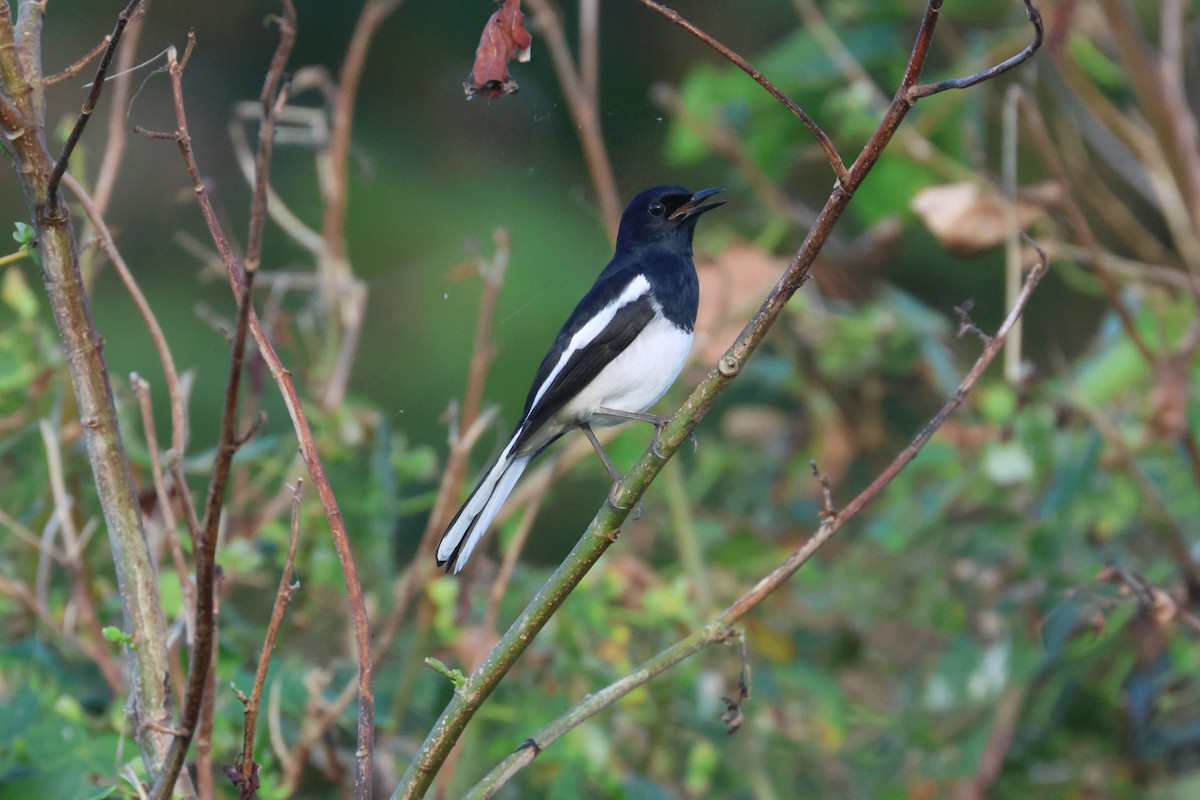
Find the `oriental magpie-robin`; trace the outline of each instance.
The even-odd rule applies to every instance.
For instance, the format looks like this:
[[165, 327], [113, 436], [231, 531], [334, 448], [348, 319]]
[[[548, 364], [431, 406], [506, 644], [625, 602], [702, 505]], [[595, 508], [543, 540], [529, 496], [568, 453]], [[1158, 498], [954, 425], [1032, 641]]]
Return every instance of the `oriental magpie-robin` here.
[[665, 393], [681, 371], [691, 346], [700, 290], [692, 256], [693, 233], [699, 216], [724, 202], [703, 203], [722, 188], [711, 188], [693, 193], [677, 185], [647, 189], [631, 201], [622, 215], [614, 256], [565, 322], [534, 377], [521, 417], [509, 441], [455, 517], [439, 543], [436, 560], [450, 572], [460, 572], [530, 461], [568, 430], [581, 428], [594, 446], [614, 482], [621, 479], [590, 428], [617, 424], [632, 419], [656, 424], [655, 444], [666, 419], [643, 413]]

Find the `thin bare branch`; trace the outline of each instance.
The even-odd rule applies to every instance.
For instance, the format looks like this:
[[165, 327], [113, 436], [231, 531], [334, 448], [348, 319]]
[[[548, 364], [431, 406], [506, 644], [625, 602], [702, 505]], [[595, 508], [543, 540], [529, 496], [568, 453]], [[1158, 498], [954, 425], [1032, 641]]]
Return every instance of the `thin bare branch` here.
[[[113, 194], [128, 138], [127, 116], [131, 102], [131, 87], [138, 44], [145, 26], [143, 22], [147, 6], [144, 2], [134, 19], [130, 20], [124, 35], [124, 46], [117, 52], [116, 73], [108, 79], [112, 84], [110, 110], [108, 115], [105, 148], [100, 157], [98, 170], [92, 193], [97, 208], [102, 217], [107, 211]], [[182, 457], [181, 451], [175, 457]]]
[[171, 797], [174, 780], [183, 766], [189, 745], [196, 731], [211, 683], [211, 669], [217, 632], [217, 590], [218, 578], [215, 561], [221, 515], [233, 459], [237, 449], [237, 408], [249, 323], [254, 272], [246, 272], [243, 292], [240, 297], [219, 438], [208, 490], [200, 538], [194, 545], [196, 593], [196, 633], [179, 727], [182, 733], [173, 739], [163, 773], [155, 783], [151, 796], [155, 800], [167, 800]]
[[172, 353], [162, 329], [153, 310], [116, 245], [109, 228], [100, 210], [80, 183], [71, 174], [63, 175], [63, 183], [75, 196], [96, 233], [100, 245], [116, 269], [121, 280], [132, 299], [149, 332], [163, 371], [168, 394], [172, 423], [170, 460], [182, 458], [187, 437], [187, 419], [180, 381]]
[[[1027, 17], [1034, 29], [1034, 36], [1027, 46], [1018, 53], [998, 64], [966, 77], [946, 80], [931, 84], [916, 85], [907, 90], [907, 95], [910, 101], [914, 102], [918, 99], [949, 90], [965, 89], [995, 78], [1022, 64], [1034, 55], [1041, 46], [1044, 36], [1044, 27], [1040, 12], [1031, 0], [1023, 0]], [[940, 1], [930, 4], [935, 12], [943, 5]]]
[[[130, 383], [138, 400], [143, 419], [144, 433], [151, 464], [151, 473], [156, 493], [158, 508], [163, 521], [164, 531], [184, 600], [184, 609], [186, 628], [186, 641], [190, 646], [194, 641], [194, 629], [196, 604], [195, 587], [183, 552], [173, 505], [163, 472], [153, 414], [149, 383], [133, 372], [130, 378]], [[188, 491], [186, 485], [177, 487], [182, 495], [187, 495]]]
[[698, 27], [684, 18], [677, 12], [651, 0], [637, 0], [643, 5], [672, 21], [715, 50], [745, 72], [754, 80], [781, 103], [809, 129], [820, 145], [839, 183], [845, 183], [849, 177], [845, 164], [832, 141], [824, 131], [799, 105], [776, 86], [744, 58]]
[[296, 38], [296, 12], [292, 0], [282, 0], [283, 16], [273, 18], [279, 29], [280, 42], [272, 58], [260, 96], [261, 114], [259, 129], [259, 145], [255, 163], [255, 176], [253, 198], [249, 218], [249, 228], [244, 266], [246, 272], [256, 272], [261, 262], [263, 227], [266, 213], [270, 183], [270, 169], [273, 146], [278, 119], [288, 96], [288, 87], [283, 84], [284, 72]]
[[291, 488], [292, 506], [289, 546], [267, 629], [257, 665], [251, 692], [248, 698], [243, 696], [245, 718], [242, 756], [232, 778], [242, 800], [251, 800], [258, 785], [258, 764], [254, 762], [255, 734], [261, 699], [271, 657], [285, 610], [300, 583], [291, 583], [299, 536], [299, 516], [301, 492], [303, 483], [302, 479], [298, 479]]
[[49, 179], [48, 186], [48, 199], [52, 209], [58, 201], [58, 192], [59, 184], [66, 171], [72, 152], [78, 143], [104, 88], [104, 79], [110, 65], [113, 54], [128, 23], [141, 4], [143, 0], [131, 0], [125, 9], [120, 13], [92, 83], [91, 88]]
[[73, 63], [59, 72], [45, 78], [42, 84], [48, 86], [73, 77], [83, 70], [87, 65], [107, 49], [111, 39], [111, 34], [108, 34], [90, 51]]
[[[215, 795], [214, 774], [212, 759], [212, 734], [216, 695], [216, 669], [210, 667], [205, 688], [194, 742], [196, 786], [200, 800], [214, 800]], [[220, 611], [220, 587], [224, 580], [219, 570], [215, 576], [213, 600], [213, 633], [210, 645], [210, 661], [215, 665], [219, 651]]]

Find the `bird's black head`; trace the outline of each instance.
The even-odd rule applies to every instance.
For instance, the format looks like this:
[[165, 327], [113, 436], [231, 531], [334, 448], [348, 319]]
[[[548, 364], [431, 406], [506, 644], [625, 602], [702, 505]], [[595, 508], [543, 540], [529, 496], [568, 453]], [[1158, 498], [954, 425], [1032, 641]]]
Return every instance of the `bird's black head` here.
[[694, 193], [680, 186], [660, 186], [643, 191], [630, 202], [623, 213], [618, 234], [618, 248], [658, 243], [690, 245], [696, 222], [701, 214], [724, 204], [724, 200], [703, 205], [705, 199], [724, 190], [718, 187], [701, 190]]

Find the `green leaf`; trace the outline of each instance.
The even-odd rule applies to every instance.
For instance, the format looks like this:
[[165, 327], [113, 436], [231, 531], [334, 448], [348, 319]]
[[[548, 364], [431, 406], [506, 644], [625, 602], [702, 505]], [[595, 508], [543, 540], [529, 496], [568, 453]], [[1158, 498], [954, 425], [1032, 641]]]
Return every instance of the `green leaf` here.
[[132, 648], [136, 647], [132, 637], [125, 632], [118, 628], [113, 626], [106, 626], [101, 629], [102, 636], [107, 640], [114, 643], [122, 645], [128, 645]]
[[1123, 88], [1127, 82], [1125, 70], [1100, 50], [1089, 35], [1081, 32], [1073, 32], [1068, 39], [1068, 49], [1072, 57], [1092, 80], [1103, 88], [1113, 90]]

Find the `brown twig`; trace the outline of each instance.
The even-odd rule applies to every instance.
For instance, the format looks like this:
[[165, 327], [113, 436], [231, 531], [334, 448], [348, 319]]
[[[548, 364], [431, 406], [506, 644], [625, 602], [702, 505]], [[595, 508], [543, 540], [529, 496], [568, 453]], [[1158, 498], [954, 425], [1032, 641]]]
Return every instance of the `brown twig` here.
[[[283, 199], [268, 184], [267, 191], [268, 201], [266, 206], [268, 215], [293, 241], [317, 257], [321, 254], [324, 245], [320, 233], [309, 227], [288, 207]], [[256, 181], [254, 159], [249, 146], [244, 128], [247, 120], [252, 119], [247, 112], [251, 109], [261, 114], [259, 104], [247, 102], [238, 104], [236, 114], [230, 121], [228, 128], [230, 139], [240, 170], [250, 186], [254, 186]], [[288, 274], [273, 272], [269, 275], [260, 276], [259, 285], [275, 287], [278, 282], [283, 281], [290, 284], [303, 282], [306, 287], [320, 288], [320, 279], [310, 272]], [[294, 108], [283, 108], [280, 118], [281, 123], [289, 113], [297, 113]], [[318, 109], [304, 109], [305, 114], [321, 113]], [[271, 315], [264, 310], [263, 318], [269, 320]], [[293, 91], [299, 88], [293, 80]], [[271, 307], [269, 300], [265, 307]]]
[[[171, 554], [184, 600], [184, 613], [186, 628], [186, 641], [190, 646], [194, 641], [194, 627], [196, 603], [194, 586], [181, 545], [173, 503], [163, 473], [150, 394], [150, 384], [133, 372], [130, 378], [130, 383], [138, 400], [143, 419], [144, 433], [151, 464], [151, 473], [169, 550]], [[178, 486], [180, 494], [190, 499], [186, 485]]]
[[579, 7], [579, 72], [581, 84], [594, 103], [599, 104], [599, 48], [600, 0], [580, 0]]
[[963, 402], [996, 356], [1048, 268], [1044, 253], [1038, 248], [1041, 260], [1030, 272], [1016, 301], [993, 338], [984, 345], [983, 350], [954, 393], [917, 435], [873, 481], [848, 504], [835, 514], [825, 514], [818, 529], [781, 564], [761, 579], [723, 612], [699, 630], [633, 670], [620, 680], [593, 694], [538, 732], [481, 780], [466, 798], [488, 798], [547, 747], [568, 731], [667, 669], [699, 652], [709, 644], [726, 641], [735, 633], [733, 626], [781, 586], [839, 530], [882, 492], [895, 477], [914, 459], [936, 431]]
[[[126, 120], [130, 103], [130, 90], [138, 44], [145, 26], [141, 22], [145, 15], [148, 3], [144, 1], [134, 18], [130, 20], [124, 35], [124, 45], [117, 54], [116, 74], [109, 79], [112, 83], [110, 110], [107, 122], [105, 148], [100, 158], [98, 171], [92, 193], [101, 217], [107, 212], [122, 161], [127, 140], [128, 124]], [[174, 457], [182, 458], [183, 454], [181, 449]]]
[[830, 517], [836, 517], [838, 512], [833, 502], [831, 481], [829, 477], [821, 472], [818, 467], [816, 460], [810, 460], [810, 466], [813, 478], [816, 478], [821, 489], [823, 503], [820, 514], [822, 519]]
[[[781, 103], [809, 129], [820, 145], [839, 183], [844, 185], [850, 177], [844, 162], [832, 141], [820, 126], [794, 101], [740, 55], [683, 17], [679, 13], [652, 0], [637, 0], [643, 5], [669, 19], [718, 52], [737, 67], [741, 69]], [[940, 7], [941, 2], [935, 4]]]
[[[264, 82], [262, 101], [264, 112], [260, 134], [260, 147], [256, 167], [257, 181], [250, 216], [251, 243], [253, 262], [247, 261], [244, 269], [220, 434], [216, 457], [210, 479], [200, 540], [196, 544], [196, 588], [197, 598], [196, 641], [189, 673], [180, 728], [190, 733], [194, 728], [202, 705], [211, 711], [213, 678], [209, 673], [216, 642], [215, 559], [220, 520], [234, 454], [245, 439], [237, 429], [238, 396], [251, 315], [253, 282], [261, 252], [262, 221], [265, 210], [271, 151], [276, 118], [286, 96], [286, 89], [279, 89], [295, 38], [295, 11], [291, 0], [282, 0], [284, 16], [279, 19], [280, 39]], [[168, 762], [168, 770], [181, 768], [191, 736], [174, 738]], [[161, 781], [156, 787], [156, 798], [165, 798], [174, 776], [171, 781]], [[173, 80], [183, 71], [180, 67], [171, 71]], [[211, 795], [211, 768], [209, 764], [209, 789]], [[183, 120], [179, 120], [180, 130], [184, 130]]]
[[43, 85], [48, 86], [73, 77], [83, 70], [88, 64], [106, 50], [111, 41], [111, 34], [108, 34], [90, 51], [61, 71], [43, 79]]
[[113, 54], [128, 23], [141, 4], [142, 0], [131, 0], [119, 16], [99, 65], [88, 95], [67, 139], [62, 152], [50, 176], [47, 189], [51, 211], [58, 202], [58, 192], [59, 184], [66, 171], [71, 154], [78, 143], [104, 88], [104, 79], [110, 65]]
[[278, 25], [280, 41], [269, 66], [260, 97], [261, 113], [255, 171], [253, 198], [250, 212], [246, 251], [243, 266], [247, 272], [256, 272], [261, 262], [263, 231], [270, 185], [270, 166], [277, 122], [288, 97], [288, 87], [283, 84], [284, 74], [296, 37], [296, 12], [292, 0], [282, 0], [283, 13], [282, 17], [271, 17]]
[[[622, 211], [620, 199], [603, 135], [598, 108], [597, 79], [581, 74], [594, 69], [589, 64], [595, 57], [587, 38], [581, 42], [582, 67], [576, 68], [561, 20], [549, 0], [525, 0], [533, 14], [535, 23], [545, 37], [550, 50], [551, 58], [572, 118], [575, 124], [599, 203], [602, 220], [611, 241], [615, 241]], [[586, 24], [586, 19], [581, 19], [581, 25]]]
[[[250, 330], [260, 353], [281, 393], [292, 420], [306, 468], [321, 501], [346, 584], [359, 670], [357, 687], [359, 700], [356, 788], [359, 797], [369, 797], [374, 733], [374, 704], [370, 625], [361, 584], [359, 580], [348, 533], [334, 494], [320, 458], [312, 432], [290, 372], [286, 369], [266, 334], [256, 314], [251, 310], [249, 317]], [[245, 292], [240, 264], [224, 232], [200, 174], [191, 146], [182, 94], [183, 68], [194, 45], [194, 38], [190, 37], [183, 59], [178, 59], [174, 51], [167, 53], [177, 127], [174, 133], [143, 131], [149, 138], [174, 140], [179, 147], [204, 219], [224, 266], [234, 295], [240, 301]]]
[[[195, 758], [196, 787], [200, 800], [214, 800], [215, 791], [212, 758], [212, 734], [216, 696], [216, 669], [210, 667], [199, 716], [194, 744]], [[214, 579], [213, 612], [213, 633], [210, 645], [210, 660], [212, 664], [216, 663], [219, 650], [220, 616], [220, 588], [224, 578], [218, 569]]]
[[170, 347], [154, 312], [117, 247], [101, 211], [80, 183], [71, 174], [63, 175], [63, 183], [77, 199], [94, 230], [101, 247], [112, 263], [147, 327], [164, 374], [168, 394], [172, 425], [171, 461], [182, 457], [187, 435], [187, 417], [178, 373]]
[[[969, 88], [985, 81], [993, 79], [1023, 63], [1031, 57], [1041, 46], [1044, 35], [1044, 27], [1040, 13], [1031, 0], [1023, 0], [1028, 20], [1034, 28], [1034, 37], [1023, 50], [1000, 63], [966, 77], [945, 80], [930, 84], [915, 85], [907, 90], [907, 96], [910, 101], [915, 101], [944, 91]], [[936, 13], [942, 4], [940, 0], [930, 6]]]
[[155, 800], [169, 800], [175, 777], [183, 767], [187, 751], [197, 727], [210, 683], [210, 672], [216, 638], [216, 592], [218, 577], [215, 561], [221, 515], [233, 459], [238, 447], [237, 407], [249, 323], [254, 272], [246, 272], [243, 292], [240, 297], [218, 443], [207, 494], [200, 538], [194, 545], [197, 614], [195, 639], [179, 726], [180, 732], [172, 741], [163, 773], [155, 783], [151, 796]]
[[299, 514], [302, 485], [302, 479], [298, 479], [291, 488], [292, 502], [291, 531], [287, 555], [256, 669], [250, 697], [238, 693], [244, 705], [244, 731], [242, 755], [233, 779], [242, 800], [250, 800], [258, 787], [258, 764], [254, 762], [255, 734], [262, 692], [264, 688], [270, 660], [285, 610], [300, 583], [291, 581], [299, 537]]

